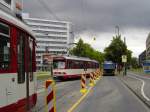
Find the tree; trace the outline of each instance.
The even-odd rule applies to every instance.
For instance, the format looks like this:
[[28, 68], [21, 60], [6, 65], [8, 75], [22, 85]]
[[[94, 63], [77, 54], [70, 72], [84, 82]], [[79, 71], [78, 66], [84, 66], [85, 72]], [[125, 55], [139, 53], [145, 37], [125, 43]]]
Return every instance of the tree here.
[[113, 62], [118, 64], [121, 65], [122, 63], [122, 57], [121, 59], [122, 55], [127, 55], [127, 61], [130, 62], [131, 60], [132, 53], [129, 49], [128, 51], [126, 44], [121, 40], [121, 35], [118, 36], [114, 37], [113, 38], [113, 39], [110, 44], [109, 46], [104, 49], [105, 59], [109, 61], [113, 61]]
[[90, 44], [86, 43], [84, 43], [82, 39], [79, 39], [78, 43], [76, 44], [76, 48], [75, 46], [71, 51], [70, 49], [70, 54], [77, 56], [83, 57], [87, 57], [91, 59], [93, 59], [99, 61], [99, 63], [102, 63], [104, 61], [104, 57], [103, 53], [100, 52], [93, 49]]
[[132, 57], [131, 60], [130, 64], [132, 68], [136, 68], [135, 69], [139, 67], [138, 60], [138, 58], [134, 57]]
[[84, 43], [82, 39], [79, 39], [78, 44], [77, 42], [76, 47], [71, 50], [70, 49], [70, 54], [75, 54], [77, 56], [81, 56], [85, 53], [83, 53], [84, 47]]

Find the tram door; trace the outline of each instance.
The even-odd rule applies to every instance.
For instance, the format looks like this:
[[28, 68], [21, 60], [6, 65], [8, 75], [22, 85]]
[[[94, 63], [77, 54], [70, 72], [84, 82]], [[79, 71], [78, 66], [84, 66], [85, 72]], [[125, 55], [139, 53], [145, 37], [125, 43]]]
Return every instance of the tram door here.
[[33, 79], [32, 64], [32, 49], [33, 45], [31, 41], [32, 41], [31, 38], [23, 33], [19, 33], [17, 45], [18, 56], [17, 60], [18, 58], [18, 83], [19, 83], [21, 88], [19, 89], [23, 91], [19, 91], [22, 92], [24, 98], [25, 96], [26, 100], [26, 110], [30, 110], [31, 104], [33, 102], [30, 102], [31, 88], [34, 88], [30, 85], [32, 81], [33, 83]]
[[32, 103], [33, 103], [30, 97], [33, 93], [34, 84], [33, 79], [33, 65], [32, 67], [33, 63], [32, 65], [33, 59], [32, 60], [33, 56], [33, 39], [32, 38], [28, 36], [26, 39], [26, 91], [27, 105], [27, 110], [30, 110], [31, 106], [32, 108]]

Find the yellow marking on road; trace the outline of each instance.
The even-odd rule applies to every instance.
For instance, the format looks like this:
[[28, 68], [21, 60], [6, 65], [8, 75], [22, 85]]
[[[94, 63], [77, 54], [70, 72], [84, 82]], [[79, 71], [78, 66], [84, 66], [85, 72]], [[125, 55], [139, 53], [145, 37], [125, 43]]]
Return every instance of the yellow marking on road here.
[[90, 91], [91, 91], [92, 87], [90, 87], [86, 93], [73, 105], [67, 112], [72, 112], [81, 102], [82, 101], [83, 101], [86, 96], [87, 96]]
[[[94, 87], [90, 87], [84, 95], [71, 107], [67, 112], [73, 112], [73, 111], [84, 99], [92, 89]], [[99, 80], [97, 80], [96, 79], [95, 84], [100, 80], [102, 79], [102, 75]]]

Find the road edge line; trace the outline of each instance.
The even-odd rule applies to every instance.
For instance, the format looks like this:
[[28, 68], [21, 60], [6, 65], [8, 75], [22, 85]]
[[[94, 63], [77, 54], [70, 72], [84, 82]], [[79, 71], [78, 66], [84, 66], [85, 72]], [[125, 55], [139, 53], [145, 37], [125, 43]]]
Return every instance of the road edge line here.
[[[92, 89], [94, 87], [90, 87], [86, 93], [82, 96], [80, 98], [68, 111], [66, 112], [72, 112], [84, 99], [89, 93]], [[97, 81], [96, 82], [97, 84]]]
[[129, 72], [130, 74], [138, 77], [138, 78], [142, 78], [145, 79], [150, 80], [150, 78], [148, 77], [143, 76], [135, 74], [136, 73]]
[[72, 112], [84, 99], [92, 89], [94, 87], [90, 87], [86, 93], [82, 96], [80, 98], [68, 111], [66, 112]]
[[131, 76], [127, 76], [135, 79], [136, 79], [142, 82], [141, 89], [141, 93], [144, 98], [148, 101], [150, 101], [150, 100], [149, 96], [148, 98], [144, 91], [145, 81], [141, 79], [130, 75]]
[[144, 104], [146, 104], [144, 105], [150, 109], [150, 105], [141, 97], [140, 96], [140, 95], [133, 90], [128, 84], [127, 85], [125, 81], [124, 83], [124, 80], [120, 78], [120, 79], [126, 88], [127, 87], [139, 100]]
[[[96, 86], [92, 86], [94, 87], [89, 87], [88, 91], [82, 96], [80, 98], [68, 111], [66, 112], [72, 112], [84, 99], [89, 93], [92, 89], [93, 88]], [[96, 83], [100, 80], [101, 80], [102, 76], [99, 80], [96, 80], [95, 83]]]

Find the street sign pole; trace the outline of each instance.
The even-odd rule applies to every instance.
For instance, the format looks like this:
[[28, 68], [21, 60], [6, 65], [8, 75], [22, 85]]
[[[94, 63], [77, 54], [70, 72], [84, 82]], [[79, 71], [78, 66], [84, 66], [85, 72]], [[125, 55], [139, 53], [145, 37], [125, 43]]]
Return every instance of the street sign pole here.
[[122, 61], [124, 64], [124, 70], [123, 75], [125, 76], [127, 73], [126, 64], [127, 60], [127, 56], [126, 55], [122, 55]]
[[125, 75], [127, 75], [127, 64], [125, 62]]

